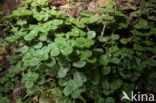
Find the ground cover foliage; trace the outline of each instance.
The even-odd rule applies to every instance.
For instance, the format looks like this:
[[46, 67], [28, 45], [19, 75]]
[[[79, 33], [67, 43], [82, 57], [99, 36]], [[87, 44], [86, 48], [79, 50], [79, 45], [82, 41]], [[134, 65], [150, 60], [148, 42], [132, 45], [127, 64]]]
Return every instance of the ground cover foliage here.
[[[156, 32], [155, 23], [155, 15], [156, 11], [154, 7], [156, 3], [155, 0], [149, 0], [134, 13], [133, 18], [135, 18], [136, 22], [133, 26], [126, 23], [126, 15], [121, 12], [116, 10], [115, 3], [113, 2], [108, 6], [99, 9], [99, 15], [81, 13], [82, 17], [80, 19], [72, 17], [65, 17], [63, 12], [56, 10], [56, 8], [48, 6], [44, 0], [28, 0], [24, 2], [26, 5], [14, 11], [11, 15], [3, 17], [1, 20], [1, 26], [5, 28], [6, 33], [12, 35], [7, 36], [2, 45], [7, 45], [11, 43], [11, 47], [15, 47], [18, 48], [15, 55], [12, 55], [9, 59], [11, 66], [8, 70], [4, 70], [4, 68], [0, 66], [0, 103], [10, 103], [10, 98], [14, 98], [17, 103], [32, 103], [33, 101], [37, 101], [41, 98], [52, 102], [61, 103], [85, 103], [89, 102], [100, 103], [113, 103], [120, 102], [123, 90], [129, 93], [137, 88], [140, 89], [154, 92], [156, 89], [156, 73], [155, 69], [156, 63], [155, 56], [156, 52], [155, 41]], [[23, 88], [20, 92], [20, 87], [14, 89], [17, 83], [23, 83]], [[123, 101], [121, 102], [129, 103], [129, 101]], [[12, 92], [14, 92], [15, 96]]]

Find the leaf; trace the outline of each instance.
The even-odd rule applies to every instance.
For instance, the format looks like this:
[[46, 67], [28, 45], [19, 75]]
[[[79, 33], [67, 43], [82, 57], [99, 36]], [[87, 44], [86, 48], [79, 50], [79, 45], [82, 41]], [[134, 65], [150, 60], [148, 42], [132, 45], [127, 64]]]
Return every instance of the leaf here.
[[20, 7], [22, 8], [18, 8], [18, 9], [13, 11], [12, 14], [14, 17], [17, 16], [27, 16], [32, 15], [32, 11], [25, 8], [26, 7]]
[[22, 4], [29, 4], [33, 1], [30, 0], [26, 0], [28, 1], [22, 1]]
[[56, 38], [55, 41], [55, 47], [60, 49], [64, 47], [66, 43], [66, 39], [62, 37], [58, 38]]
[[72, 29], [71, 36], [78, 37], [80, 34], [80, 30], [79, 29], [75, 27], [75, 28]]
[[110, 84], [110, 89], [114, 90], [118, 89], [118, 85], [114, 82]]
[[72, 53], [73, 52], [73, 48], [70, 46], [65, 46], [65, 47], [61, 49], [61, 53], [64, 55], [68, 55]]
[[108, 90], [109, 89], [109, 85], [108, 81], [103, 81], [102, 83], [102, 87], [104, 90]]
[[78, 68], [81, 68], [85, 66], [86, 65], [86, 61], [76, 61], [78, 62], [74, 62], [73, 65], [74, 66]]
[[134, 25], [134, 28], [139, 29], [148, 29], [150, 27], [147, 21], [148, 20], [141, 19], [141, 21], [140, 19], [136, 25]]
[[99, 17], [97, 16], [92, 16], [88, 19], [90, 20], [86, 20], [89, 21], [85, 23], [90, 24], [91, 24], [95, 23], [99, 21]]
[[74, 23], [77, 27], [81, 28], [85, 28], [85, 26], [83, 22], [79, 21], [76, 20]]
[[68, 83], [68, 78], [67, 77], [65, 78], [60, 78], [58, 82], [59, 86], [63, 86], [62, 87], [66, 86], [67, 81]]
[[29, 49], [29, 47], [25, 45], [24, 47], [23, 45], [22, 49], [21, 47], [19, 51], [23, 53], [23, 54], [27, 52]]
[[39, 40], [42, 41], [47, 41], [47, 35], [43, 35], [39, 37]]
[[22, 61], [19, 61], [14, 67], [15, 73], [19, 73], [22, 69]]
[[104, 54], [100, 56], [99, 60], [100, 64], [105, 65], [103, 66], [107, 66], [109, 62], [107, 55]]
[[0, 15], [3, 15], [4, 13], [0, 11]]
[[45, 61], [49, 59], [49, 57], [48, 52], [46, 52], [38, 59]]
[[119, 47], [117, 46], [113, 46], [109, 48], [109, 53], [115, 53], [115, 52], [119, 51]]
[[102, 73], [105, 75], [107, 75], [111, 72], [111, 68], [109, 67], [103, 67], [102, 69]]
[[115, 103], [115, 100], [111, 97], [107, 97], [105, 103]]
[[63, 20], [59, 20], [55, 19], [56, 20], [52, 20], [52, 24], [58, 26], [56, 25], [60, 25], [63, 24]]
[[81, 37], [79, 38], [77, 38], [76, 41], [76, 46], [80, 48], [83, 48], [85, 46], [86, 40], [85, 38]]
[[35, 45], [34, 46], [35, 49], [40, 49], [42, 47], [43, 43], [42, 42], [39, 42]]
[[87, 81], [87, 77], [79, 72], [75, 72], [74, 75], [74, 80], [77, 86], [80, 87], [84, 84], [83, 83]]
[[27, 21], [23, 20], [20, 20], [18, 21], [17, 22], [18, 25], [23, 25], [27, 24]]
[[86, 39], [85, 47], [88, 48], [89, 48], [94, 44], [94, 40], [90, 39]]
[[109, 39], [109, 37], [98, 36], [99, 43], [100, 42], [107, 42]]
[[80, 36], [86, 36], [87, 33], [83, 31], [80, 31]]
[[46, 81], [45, 77], [42, 76], [40, 81], [38, 83], [39, 85], [43, 85]]
[[156, 28], [152, 27], [150, 31], [150, 34], [152, 34], [156, 35]]
[[156, 48], [150, 47], [145, 47], [145, 49], [146, 49], [151, 52], [151, 53], [156, 54]]
[[147, 64], [150, 66], [155, 67], [156, 65], [156, 60], [151, 59], [147, 59], [146, 61], [146, 65]]
[[62, 67], [61, 66], [58, 72], [58, 76], [61, 78], [63, 78], [68, 74], [66, 73], [70, 70]]
[[118, 40], [120, 36], [116, 34], [117, 35], [111, 35], [111, 38], [114, 40]]
[[73, 17], [69, 17], [68, 20], [72, 23], [76, 21], [77, 19]]
[[10, 103], [11, 102], [9, 97], [4, 97], [0, 95], [0, 97], [1, 103]]
[[122, 39], [119, 41], [123, 44], [127, 44], [128, 42], [128, 40], [126, 39]]
[[57, 97], [56, 103], [72, 103], [72, 101], [67, 97], [59, 97], [58, 99]]
[[70, 67], [68, 62], [65, 57], [66, 56], [61, 55], [60, 54], [57, 58], [59, 65], [64, 67], [64, 66], [68, 65], [68, 67]]
[[[35, 57], [39, 57], [43, 55], [45, 53], [40, 49], [39, 49], [35, 51], [34, 50], [33, 54]], [[32, 53], [27, 53], [29, 54], [25, 55], [26, 60], [27, 59], [31, 57], [32, 59], [31, 54]]]
[[29, 41], [35, 38], [38, 34], [38, 30], [31, 30], [33, 31], [29, 31], [31, 32], [25, 36], [24, 37], [25, 40], [28, 41]]
[[138, 44], [134, 44], [134, 50], [141, 51], [145, 50], [144, 49], [143, 46], [142, 46]]
[[49, 62], [46, 62], [45, 65], [47, 65], [49, 67], [53, 67], [56, 63], [56, 59], [54, 57], [50, 57], [53, 59]]
[[29, 70], [26, 74], [22, 74], [22, 78], [23, 76], [22, 81], [23, 82], [32, 80], [30, 81], [36, 81], [38, 79], [39, 75], [36, 73]]
[[94, 75], [94, 76], [91, 82], [94, 86], [99, 84], [100, 80], [100, 76], [98, 71], [96, 72], [95, 70]]
[[58, 56], [60, 54], [60, 50], [59, 49], [55, 47], [55, 49], [54, 47], [51, 51], [51, 56]]
[[50, 52], [50, 48], [47, 46], [45, 46], [40, 49], [44, 52], [42, 53], [48, 54]]
[[26, 81], [25, 84], [26, 88], [28, 88], [28, 89], [32, 87], [34, 85], [33, 81]]
[[73, 92], [71, 96], [73, 96], [71, 97], [76, 99], [80, 97], [81, 93], [85, 91], [85, 89], [83, 88], [79, 88], [81, 89], [77, 89], [77, 90]]
[[[88, 50], [84, 50], [86, 51], [81, 51], [81, 55], [80, 56], [81, 60], [86, 60], [90, 57], [92, 56], [92, 51]], [[89, 60], [90, 60], [90, 59], [89, 58]]]
[[116, 63], [114, 64], [119, 64], [120, 63], [120, 59], [119, 59], [115, 57], [114, 56], [111, 60], [111, 62]]
[[62, 95], [62, 90], [60, 88], [56, 87], [57, 88], [52, 89], [52, 94], [56, 94], [54, 95], [61, 97]]
[[114, 17], [112, 16], [108, 16], [104, 15], [101, 17], [105, 20], [110, 21], [114, 21]]
[[84, 48], [84, 47], [88, 48], [92, 46], [94, 43], [95, 42], [91, 39], [87, 39], [83, 37], [79, 37], [81, 38], [76, 38], [76, 42], [75, 45], [80, 48]]
[[119, 26], [120, 29], [125, 28], [129, 27], [128, 26], [128, 24], [124, 23], [120, 23]]
[[8, 57], [9, 62], [12, 64], [17, 62], [18, 60], [19, 58], [20, 60], [20, 56], [18, 55], [15, 55]]
[[75, 82], [76, 81], [70, 80], [69, 80], [66, 85], [66, 88], [65, 86], [63, 93], [64, 91], [65, 96], [68, 96], [78, 88]]
[[97, 103], [105, 103], [105, 99], [101, 97], [100, 98], [99, 96], [98, 101]]
[[89, 31], [88, 33], [87, 31], [88, 38], [91, 39], [95, 38], [96, 36], [96, 32], [94, 31]]
[[39, 59], [34, 57], [34, 59], [33, 57], [30, 61], [30, 65], [32, 66], [35, 66], [39, 64], [40, 62], [40, 60]]
[[110, 89], [115, 90], [119, 89], [123, 84], [123, 81], [119, 79], [118, 79], [114, 81], [110, 84]]
[[97, 62], [97, 58], [93, 58], [91, 59], [87, 59], [87, 62], [92, 63], [92, 64]]
[[34, 2], [32, 3], [37, 4], [36, 6], [42, 5], [40, 6], [42, 6], [46, 5], [46, 1], [44, 0], [34, 0]]

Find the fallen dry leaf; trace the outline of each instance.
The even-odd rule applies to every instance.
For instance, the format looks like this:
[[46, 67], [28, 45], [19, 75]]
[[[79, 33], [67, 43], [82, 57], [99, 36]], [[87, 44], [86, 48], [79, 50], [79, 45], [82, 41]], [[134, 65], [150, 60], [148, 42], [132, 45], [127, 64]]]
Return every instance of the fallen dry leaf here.
[[67, 0], [47, 0], [48, 4], [52, 5], [57, 6], [65, 5], [67, 2]]
[[109, 5], [112, 0], [97, 0], [97, 4], [100, 6], [107, 5]]
[[40, 98], [39, 101], [39, 103], [50, 103], [48, 99], [44, 99]]

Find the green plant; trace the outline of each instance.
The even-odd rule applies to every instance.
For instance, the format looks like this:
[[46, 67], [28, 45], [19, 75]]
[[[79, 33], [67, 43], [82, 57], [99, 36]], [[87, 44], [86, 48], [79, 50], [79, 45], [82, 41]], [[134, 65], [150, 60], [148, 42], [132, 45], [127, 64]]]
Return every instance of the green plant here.
[[[0, 78], [0, 97], [3, 102], [7, 103], [11, 95], [11, 91], [17, 82], [21, 81], [27, 89], [27, 93], [26, 97], [18, 100], [19, 101], [27, 102], [30, 96], [37, 96], [43, 98], [48, 98], [49, 93], [58, 96], [55, 103], [70, 103], [74, 100], [80, 100], [85, 103], [92, 100], [96, 103], [114, 103], [119, 101], [122, 91], [131, 91], [137, 87], [155, 91], [155, 82], [150, 82], [155, 80], [155, 72], [153, 68], [156, 66], [155, 56], [156, 52], [155, 44], [154, 40], [156, 32], [156, 28], [154, 26], [154, 21], [149, 17], [151, 21], [147, 21], [147, 19], [142, 18], [142, 15], [148, 15], [143, 12], [137, 12], [139, 20], [132, 28], [126, 23], [125, 16], [122, 12], [116, 10], [114, 2], [109, 6], [99, 9], [99, 16], [84, 16], [80, 19], [72, 17], [64, 17], [62, 11], [57, 11], [55, 7], [51, 7], [43, 0], [28, 0], [23, 2], [27, 5], [16, 10], [9, 16], [6, 16], [1, 19], [1, 23], [6, 27], [6, 32], [13, 34], [6, 38], [4, 44], [13, 43], [13, 46], [18, 48], [17, 53], [20, 55], [15, 55], [9, 58], [9, 59], [13, 66], [9, 70], [2, 73], [2, 78]], [[51, 102], [54, 98], [49, 98]], [[139, 86], [143, 83], [143, 87]], [[147, 79], [143, 80], [144, 76]], [[6, 89], [3, 89], [5, 85]]]

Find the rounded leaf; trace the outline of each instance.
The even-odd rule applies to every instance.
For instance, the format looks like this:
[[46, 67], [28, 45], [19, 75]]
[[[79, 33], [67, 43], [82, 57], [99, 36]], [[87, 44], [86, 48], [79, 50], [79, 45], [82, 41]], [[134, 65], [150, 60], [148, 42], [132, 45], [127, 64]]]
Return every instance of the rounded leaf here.
[[33, 81], [27, 81], [26, 80], [25, 85], [26, 88], [30, 88], [34, 85]]
[[61, 53], [64, 55], [68, 55], [72, 53], [73, 52], [73, 48], [71, 46], [67, 46], [61, 49]]
[[111, 35], [111, 38], [114, 40], [118, 40], [119, 39], [119, 35], [115, 34], [117, 35]]
[[100, 56], [99, 60], [100, 64], [104, 65], [104, 66], [108, 65], [109, 61], [107, 55], [104, 55], [104, 54]]
[[37, 49], [41, 48], [43, 44], [42, 42], [38, 42], [35, 46], [34, 44], [34, 48]]
[[29, 47], [25, 45], [24, 47], [23, 45], [22, 49], [21, 47], [19, 51], [23, 53], [26, 53], [29, 49]]
[[111, 97], [107, 97], [105, 103], [115, 103], [115, 100]]
[[123, 44], [127, 44], [128, 42], [128, 40], [126, 39], [122, 39], [119, 41]]
[[95, 38], [96, 36], [96, 32], [94, 31], [90, 31], [86, 34], [88, 34], [88, 38], [91, 39]]
[[66, 73], [70, 70], [62, 67], [61, 66], [58, 72], [58, 76], [61, 78], [63, 78], [68, 74]]
[[67, 97], [59, 97], [58, 99], [57, 97], [56, 103], [72, 103], [72, 101]]
[[54, 47], [51, 51], [51, 56], [58, 56], [60, 54], [60, 50], [59, 49], [55, 47], [55, 49]]
[[31, 61], [30, 59], [30, 64], [31, 66], [35, 66], [39, 64], [40, 62], [40, 60], [39, 59], [34, 57]]
[[111, 70], [110, 67], [103, 67], [102, 70], [102, 72], [104, 75], [108, 75], [109, 74]]
[[86, 65], [86, 61], [76, 61], [78, 62], [74, 62], [73, 65], [74, 67], [81, 68], [85, 66]]

